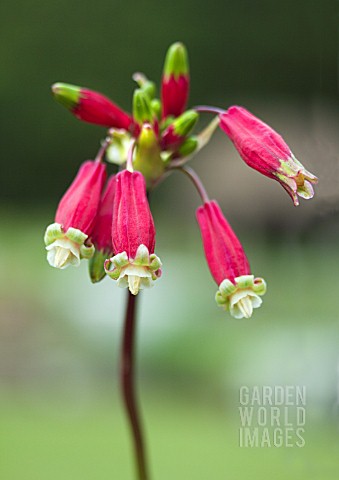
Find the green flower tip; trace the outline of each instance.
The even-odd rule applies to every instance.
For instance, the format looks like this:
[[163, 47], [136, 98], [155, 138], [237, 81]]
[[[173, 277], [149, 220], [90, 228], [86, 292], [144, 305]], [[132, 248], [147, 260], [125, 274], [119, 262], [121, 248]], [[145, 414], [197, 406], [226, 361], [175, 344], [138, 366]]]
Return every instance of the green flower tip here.
[[56, 101], [68, 109], [72, 110], [79, 104], [81, 91], [81, 87], [64, 83], [56, 83], [51, 86], [52, 93]]
[[142, 148], [149, 149], [153, 147], [158, 145], [158, 140], [153, 128], [150, 124], [146, 123], [142, 126], [139, 137], [138, 142], [138, 146]]
[[174, 120], [173, 124], [174, 130], [176, 134], [182, 137], [186, 136], [191, 132], [197, 121], [199, 117], [199, 115], [196, 111], [192, 110], [188, 110]]
[[163, 73], [167, 77], [172, 76], [177, 77], [189, 74], [189, 69], [188, 56], [186, 48], [181, 42], [176, 42], [170, 46], [167, 52], [165, 60], [164, 69]]
[[229, 311], [234, 318], [251, 318], [253, 311], [253, 309], [261, 306], [263, 300], [259, 297], [266, 293], [266, 282], [261, 278], [256, 278], [252, 275], [243, 275], [234, 279], [234, 283], [227, 279], [222, 281], [216, 294], [216, 303], [226, 311]]
[[135, 90], [133, 98], [133, 116], [135, 120], [139, 123], [149, 122], [149, 123], [153, 124], [153, 112], [150, 97], [140, 88]]

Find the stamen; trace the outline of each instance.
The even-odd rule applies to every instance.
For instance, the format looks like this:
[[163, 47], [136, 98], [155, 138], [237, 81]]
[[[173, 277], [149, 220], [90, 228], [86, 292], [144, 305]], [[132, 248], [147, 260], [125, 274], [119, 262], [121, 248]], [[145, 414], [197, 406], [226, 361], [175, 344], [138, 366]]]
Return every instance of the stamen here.
[[54, 262], [54, 266], [57, 268], [61, 268], [65, 266], [69, 259], [71, 255], [71, 251], [67, 249], [60, 247], [56, 247], [56, 250]]
[[253, 312], [253, 308], [251, 298], [247, 295], [239, 300], [237, 304], [241, 312], [245, 318], [249, 318], [251, 317]]
[[128, 275], [128, 284], [130, 292], [134, 295], [137, 295], [139, 291], [140, 287], [141, 278], [138, 276], [132, 275]]

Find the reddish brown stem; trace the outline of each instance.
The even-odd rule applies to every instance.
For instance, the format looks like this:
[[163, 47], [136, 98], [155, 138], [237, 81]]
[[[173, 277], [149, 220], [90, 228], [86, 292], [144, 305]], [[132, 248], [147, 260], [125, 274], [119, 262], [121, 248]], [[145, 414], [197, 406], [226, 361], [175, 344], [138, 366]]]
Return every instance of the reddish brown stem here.
[[137, 471], [137, 475], [138, 480], [149, 480], [143, 435], [135, 389], [135, 341], [136, 319], [136, 297], [128, 291], [128, 295], [123, 336], [123, 340], [121, 354], [121, 367], [120, 376], [122, 392], [124, 404], [129, 422], [132, 436]]
[[180, 171], [184, 173], [191, 180], [199, 194], [203, 202], [204, 203], [209, 202], [209, 198], [205, 188], [201, 180], [195, 171], [190, 167], [186, 166], [181, 166], [183, 167], [175, 167], [175, 169]]

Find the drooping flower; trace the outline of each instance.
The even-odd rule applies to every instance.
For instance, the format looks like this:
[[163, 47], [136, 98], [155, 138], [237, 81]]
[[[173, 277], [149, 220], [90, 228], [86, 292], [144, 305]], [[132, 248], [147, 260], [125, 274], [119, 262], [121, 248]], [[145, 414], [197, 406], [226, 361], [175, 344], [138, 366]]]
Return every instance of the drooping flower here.
[[161, 90], [162, 110], [162, 117], [165, 118], [168, 116], [172, 115], [176, 117], [182, 114], [185, 110], [188, 98], [190, 84], [188, 58], [186, 49], [183, 44], [178, 42], [173, 44], [169, 49], [166, 56], [163, 73]]
[[124, 170], [115, 176], [115, 186], [112, 231], [112, 240], [114, 256], [105, 262], [105, 271], [112, 279], [117, 280], [118, 287], [128, 287], [133, 295], [137, 295], [140, 289], [151, 287], [153, 283], [161, 274], [161, 260], [154, 254], [155, 242], [155, 228], [146, 193], [146, 187], [144, 177], [140, 172]]
[[104, 268], [104, 264], [105, 260], [113, 255], [112, 236], [112, 225], [113, 209], [115, 180], [115, 176], [113, 174], [108, 180], [102, 196], [91, 238], [95, 251], [93, 256], [89, 262], [89, 270], [92, 283], [96, 283], [104, 278], [106, 274]]
[[220, 126], [233, 142], [240, 155], [248, 165], [266, 176], [278, 181], [288, 193], [296, 206], [299, 204], [298, 196], [307, 199], [312, 198], [314, 194], [312, 184], [317, 183], [317, 178], [305, 169], [301, 163], [297, 160], [281, 136], [270, 127], [256, 117], [243, 107], [233, 106], [220, 115]]
[[134, 131], [135, 126], [132, 117], [115, 104], [105, 96], [95, 91], [77, 86], [63, 83], [55, 83], [52, 87], [52, 91], [56, 100], [68, 109], [79, 119], [86, 122], [103, 126], [108, 128], [110, 127], [130, 131]]
[[90, 258], [94, 252], [94, 247], [89, 239], [93, 229], [99, 205], [102, 190], [106, 176], [106, 169], [103, 163], [96, 161], [86, 161], [81, 166], [74, 180], [60, 201], [57, 210], [55, 218], [55, 222], [47, 227], [44, 239], [47, 252], [47, 259], [50, 265], [56, 268], [63, 269], [70, 265], [79, 266], [81, 258]]
[[197, 219], [201, 232], [204, 250], [207, 262], [211, 273], [219, 288], [216, 294], [216, 303], [230, 313], [234, 318], [250, 318], [254, 308], [258, 308], [262, 302], [260, 296], [264, 294], [266, 290], [266, 282], [261, 278], [255, 278], [251, 273], [250, 266], [242, 246], [240, 242], [229, 224], [225, 218], [217, 202], [215, 201], [208, 201], [198, 208], [196, 213]]

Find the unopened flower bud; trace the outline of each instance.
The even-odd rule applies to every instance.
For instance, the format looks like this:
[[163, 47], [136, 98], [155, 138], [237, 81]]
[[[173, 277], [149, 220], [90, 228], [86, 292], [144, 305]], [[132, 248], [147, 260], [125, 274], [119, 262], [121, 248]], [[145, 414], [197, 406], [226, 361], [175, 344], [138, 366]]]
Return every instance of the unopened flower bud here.
[[133, 164], [134, 168], [142, 173], [146, 179], [147, 187], [149, 187], [164, 173], [165, 165], [161, 156], [161, 151], [157, 135], [156, 134], [152, 125], [145, 123], [142, 127], [138, 138], [136, 144]]
[[189, 69], [187, 52], [185, 46], [179, 42], [172, 45], [169, 49], [166, 56], [164, 67], [162, 80], [161, 95], [163, 110], [162, 114], [163, 118], [167, 117], [169, 115], [178, 116], [184, 112], [187, 103], [189, 92]]
[[253, 115], [243, 107], [236, 106], [232, 106], [224, 113], [220, 115], [220, 126], [233, 142], [240, 155], [247, 164], [267, 177], [277, 180], [289, 194], [296, 206], [299, 204], [298, 196], [308, 199], [312, 198], [314, 194], [312, 184], [317, 183], [317, 178], [311, 173], [306, 170], [303, 166], [295, 157], [281, 136], [266, 124]]
[[108, 128], [111, 127], [130, 131], [134, 131], [134, 122], [130, 115], [129, 115], [105, 96], [97, 92], [77, 86], [63, 83], [55, 83], [52, 87], [52, 91], [55, 99], [73, 113], [77, 118], [86, 122], [103, 126]]
[[196, 111], [192, 110], [188, 110], [178, 117], [167, 127], [162, 136], [161, 142], [161, 146], [163, 150], [174, 150], [178, 148], [183, 142], [185, 138], [193, 129], [199, 117], [199, 115]]
[[251, 317], [254, 308], [258, 308], [262, 302], [260, 296], [264, 294], [266, 290], [266, 282], [261, 278], [255, 278], [251, 273], [248, 261], [242, 246], [229, 224], [223, 215], [219, 206], [216, 201], [209, 201], [197, 209], [197, 220], [200, 227], [206, 259], [211, 273], [219, 288], [216, 294], [216, 303], [230, 313], [234, 318]]
[[148, 95], [144, 91], [140, 89], [136, 89], [134, 93], [133, 100], [133, 115], [134, 119], [137, 123], [142, 124], [146, 122], [153, 124], [154, 122], [154, 116], [151, 104], [151, 101]]

